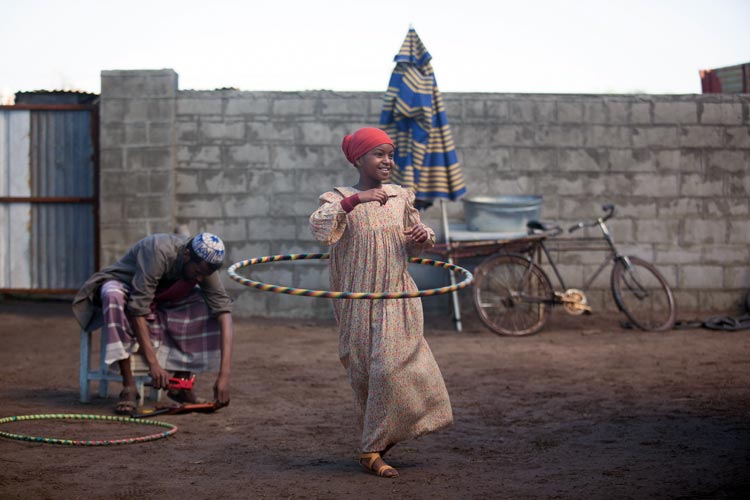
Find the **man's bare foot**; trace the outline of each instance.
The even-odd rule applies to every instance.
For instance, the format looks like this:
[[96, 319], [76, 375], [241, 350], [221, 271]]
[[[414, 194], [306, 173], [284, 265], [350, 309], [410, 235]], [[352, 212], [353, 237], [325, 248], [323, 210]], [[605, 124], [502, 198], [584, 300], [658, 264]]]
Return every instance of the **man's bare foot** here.
[[115, 407], [114, 412], [120, 415], [131, 415], [137, 408], [139, 396], [136, 386], [124, 386], [119, 395], [119, 399]]

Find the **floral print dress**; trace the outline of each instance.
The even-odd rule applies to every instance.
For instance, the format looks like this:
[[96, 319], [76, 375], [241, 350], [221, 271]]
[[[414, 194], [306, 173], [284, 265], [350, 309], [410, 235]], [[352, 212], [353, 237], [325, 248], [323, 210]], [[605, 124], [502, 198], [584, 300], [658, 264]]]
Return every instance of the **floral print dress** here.
[[[423, 334], [423, 312], [420, 298], [374, 300], [334, 299], [333, 304], [339, 331], [339, 357], [347, 372], [355, 397], [355, 402], [362, 434], [360, 446], [362, 452], [382, 451], [389, 445], [437, 430], [452, 423], [452, 410], [442, 375]], [[417, 255], [434, 244], [436, 234], [428, 227], [429, 239], [422, 244], [411, 244], [402, 232], [407, 228], [420, 223], [419, 212], [413, 207], [414, 193], [395, 185], [383, 185], [389, 197], [385, 206], [375, 202], [358, 204], [348, 215], [341, 207], [341, 200], [360, 191], [350, 187], [341, 187], [320, 196], [320, 207], [310, 216], [310, 227], [315, 238], [331, 247], [330, 272], [331, 290], [357, 292], [391, 292], [416, 291], [417, 287], [408, 272], [408, 257]]]

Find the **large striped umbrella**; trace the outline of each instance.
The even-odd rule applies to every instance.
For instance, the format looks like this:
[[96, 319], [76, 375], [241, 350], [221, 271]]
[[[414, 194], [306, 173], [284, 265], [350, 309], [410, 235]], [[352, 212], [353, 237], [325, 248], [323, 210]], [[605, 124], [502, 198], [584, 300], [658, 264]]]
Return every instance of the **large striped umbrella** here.
[[[466, 190], [444, 106], [430, 61], [431, 57], [414, 29], [410, 28], [398, 54], [394, 58], [396, 66], [392, 74], [384, 100], [380, 121], [380, 125], [396, 143], [395, 160], [398, 167], [393, 176], [394, 182], [415, 191], [417, 208], [427, 208], [438, 198], [441, 202], [443, 228], [446, 243], [450, 242], [448, 221], [444, 200], [455, 201], [465, 194]], [[462, 331], [460, 311], [457, 292], [452, 292], [453, 313], [456, 329]], [[452, 286], [456, 283], [455, 275], [451, 271], [450, 276]], [[448, 262], [453, 263], [452, 255], [448, 254]]]
[[387, 132], [396, 143], [395, 161], [398, 167], [394, 175], [394, 182], [415, 190], [418, 203], [421, 208], [429, 207], [435, 199], [457, 200], [466, 193], [466, 189], [444, 106], [430, 62], [431, 57], [414, 29], [410, 28], [399, 52], [395, 57], [396, 66], [392, 74], [384, 100], [380, 121], [381, 128]]

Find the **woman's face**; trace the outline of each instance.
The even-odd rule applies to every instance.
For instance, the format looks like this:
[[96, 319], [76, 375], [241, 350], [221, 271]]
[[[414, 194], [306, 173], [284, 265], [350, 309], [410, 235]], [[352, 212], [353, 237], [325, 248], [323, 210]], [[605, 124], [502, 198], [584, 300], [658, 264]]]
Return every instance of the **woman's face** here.
[[357, 165], [360, 172], [360, 175], [379, 182], [385, 182], [389, 178], [394, 167], [394, 147], [389, 144], [383, 144], [374, 148], [361, 157], [357, 161]]

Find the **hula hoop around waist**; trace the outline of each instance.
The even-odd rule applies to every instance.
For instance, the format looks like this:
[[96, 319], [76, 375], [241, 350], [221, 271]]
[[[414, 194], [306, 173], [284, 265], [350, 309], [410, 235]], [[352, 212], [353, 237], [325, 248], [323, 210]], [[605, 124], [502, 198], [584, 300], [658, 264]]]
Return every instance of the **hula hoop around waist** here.
[[461, 273], [464, 278], [461, 282], [448, 286], [409, 292], [376, 293], [315, 290], [296, 288], [269, 284], [243, 277], [236, 273], [238, 269], [264, 263], [283, 261], [306, 260], [320, 260], [329, 259], [330, 253], [318, 253], [316, 254], [290, 254], [259, 257], [238, 262], [231, 265], [227, 271], [231, 278], [242, 285], [269, 292], [303, 296], [338, 299], [392, 299], [413, 298], [446, 294], [467, 287], [473, 282], [473, 276], [471, 272], [457, 265], [441, 261], [421, 258], [410, 258], [409, 263], [435, 266]]

